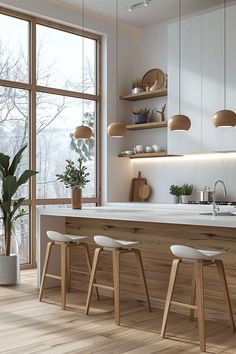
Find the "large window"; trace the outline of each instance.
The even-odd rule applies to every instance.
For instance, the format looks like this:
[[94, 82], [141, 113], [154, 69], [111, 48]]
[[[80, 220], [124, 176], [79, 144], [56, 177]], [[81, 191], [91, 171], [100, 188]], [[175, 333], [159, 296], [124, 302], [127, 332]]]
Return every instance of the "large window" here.
[[[25, 207], [28, 211], [28, 216], [21, 220], [17, 226], [16, 232], [20, 247], [22, 264], [34, 264], [35, 245], [36, 209], [38, 205], [45, 206], [55, 205], [67, 207], [70, 202], [70, 191], [65, 188], [63, 184], [56, 180], [56, 174], [64, 170], [66, 159], [76, 160], [82, 156], [90, 174], [90, 182], [83, 191], [84, 203], [99, 203], [99, 181], [97, 177], [99, 168], [98, 139], [100, 92], [98, 76], [99, 72], [98, 52], [100, 38], [95, 35], [62, 25], [49, 22], [4, 9], [0, 7], [0, 27], [5, 29], [0, 32], [0, 151], [11, 156], [24, 144], [28, 142], [28, 148], [25, 152], [19, 171], [28, 168], [36, 169], [39, 173], [32, 179], [28, 185], [21, 187], [20, 195], [26, 197]], [[87, 140], [76, 140], [73, 135], [76, 125], [88, 124], [94, 132], [94, 138]]]

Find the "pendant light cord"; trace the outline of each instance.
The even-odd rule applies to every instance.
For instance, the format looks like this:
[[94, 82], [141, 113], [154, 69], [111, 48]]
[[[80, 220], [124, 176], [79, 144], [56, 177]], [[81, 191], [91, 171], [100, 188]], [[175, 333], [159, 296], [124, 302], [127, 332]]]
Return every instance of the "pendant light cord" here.
[[224, 50], [223, 48], [224, 52], [224, 109], [226, 109], [226, 4], [227, 0], [224, 0]]
[[179, 114], [180, 116], [181, 108], [181, 98], [180, 100], [181, 94], [181, 0], [179, 0]]
[[118, 71], [118, 63], [119, 51], [118, 49], [119, 45], [118, 26], [118, 0], [116, 0], [116, 123], [118, 120], [118, 96], [119, 88]]
[[[85, 11], [84, 0], [82, 0], [82, 93], [84, 94], [84, 62], [84, 32], [85, 19], [84, 21], [85, 15]], [[84, 97], [82, 100], [82, 123], [83, 125], [84, 113]]]

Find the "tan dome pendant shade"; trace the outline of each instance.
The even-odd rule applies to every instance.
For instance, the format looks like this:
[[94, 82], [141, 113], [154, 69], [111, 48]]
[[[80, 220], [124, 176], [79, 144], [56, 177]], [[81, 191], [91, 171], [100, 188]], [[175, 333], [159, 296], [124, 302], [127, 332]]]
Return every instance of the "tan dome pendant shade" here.
[[226, 109], [226, 76], [227, 78], [226, 71], [227, 67], [226, 56], [227, 51], [226, 49], [227, 41], [226, 36], [227, 32], [226, 27], [226, 5], [227, 0], [224, 0], [224, 109], [218, 111], [214, 113], [212, 120], [213, 125], [218, 128], [230, 128], [236, 126], [236, 115], [234, 111]]
[[168, 123], [168, 127], [170, 131], [185, 131], [190, 129], [191, 125], [191, 121], [188, 116], [179, 114], [180, 115], [174, 115], [169, 119]]
[[179, 74], [179, 114], [173, 115], [168, 121], [168, 129], [171, 131], [177, 131], [181, 132], [189, 130], [191, 126], [191, 121], [189, 117], [185, 115], [180, 113], [181, 111], [181, 0], [179, 0]]
[[127, 131], [126, 130], [126, 126], [120, 123], [112, 123], [108, 126], [107, 131], [107, 135], [110, 137], [123, 137], [125, 136]]
[[[93, 132], [91, 128], [89, 126], [85, 125], [84, 126], [82, 122], [82, 125], [78, 126], [75, 128], [75, 132], [73, 134], [76, 140], [77, 139], [89, 139], [93, 136]], [[84, 51], [84, 21], [85, 13], [84, 4], [84, 0], [82, 0], [82, 64], [81, 68], [82, 72], [82, 91], [84, 95]], [[84, 117], [84, 98], [82, 98], [82, 121]]]
[[90, 139], [93, 135], [92, 129], [89, 126], [83, 125], [76, 127], [74, 134], [73, 134], [76, 139]]
[[234, 127], [236, 124], [236, 113], [231, 110], [218, 110], [214, 115], [212, 119], [212, 121], [215, 127], [225, 128]]
[[127, 133], [127, 129], [125, 125], [117, 122], [118, 114], [118, 104], [119, 106], [118, 97], [119, 84], [118, 65], [118, 60], [119, 56], [118, 49], [119, 45], [118, 36], [118, 0], [116, 0], [116, 122], [110, 124], [107, 128], [107, 133], [108, 137], [120, 138], [125, 136]]

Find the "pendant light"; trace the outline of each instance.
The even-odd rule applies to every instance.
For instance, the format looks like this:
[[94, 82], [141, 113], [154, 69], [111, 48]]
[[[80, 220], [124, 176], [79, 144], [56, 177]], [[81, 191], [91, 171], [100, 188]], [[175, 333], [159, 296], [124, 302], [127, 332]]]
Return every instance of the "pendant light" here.
[[[118, 108], [119, 104], [118, 99], [119, 83], [118, 78], [118, 56], [119, 58], [118, 48], [119, 44], [118, 39], [118, 0], [116, 0], [116, 58], [116, 99], [116, 121], [118, 117]], [[124, 124], [116, 122], [114, 122], [109, 125], [107, 129], [107, 135], [110, 137], [116, 137], [116, 138], [125, 136], [127, 132], [126, 126]]]
[[[83, 125], [76, 127], [74, 134], [73, 134], [76, 139], [90, 139], [93, 135], [92, 129], [88, 126], [86, 125]], [[85, 15], [84, 6], [84, 0], [82, 0], [82, 91], [84, 94], [84, 19]], [[84, 116], [84, 99], [82, 99], [82, 120]]]
[[231, 110], [229, 110], [225, 109], [226, 105], [226, 69], [227, 65], [226, 60], [226, 47], [227, 43], [226, 38], [226, 31], [227, 33], [226, 26], [226, 1], [228, 0], [224, 0], [224, 109], [222, 110], [217, 111], [213, 116], [212, 122], [215, 127], [226, 128], [230, 127], [234, 127], [236, 124], [236, 113]]
[[179, 114], [173, 115], [168, 121], [168, 126], [169, 130], [174, 131], [185, 131], [189, 130], [191, 126], [191, 122], [188, 116], [184, 115], [180, 113], [181, 111], [181, 0], [179, 0]]

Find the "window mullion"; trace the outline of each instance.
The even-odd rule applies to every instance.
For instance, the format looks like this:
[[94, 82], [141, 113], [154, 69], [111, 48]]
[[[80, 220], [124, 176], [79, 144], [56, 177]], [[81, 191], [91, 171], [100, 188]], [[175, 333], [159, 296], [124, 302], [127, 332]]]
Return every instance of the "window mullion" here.
[[[29, 163], [31, 169], [36, 170], [36, 22], [33, 18], [31, 22], [30, 41], [30, 82], [32, 86], [31, 90], [30, 109], [30, 123], [29, 146]], [[30, 179], [29, 188], [29, 198], [31, 201], [30, 223], [31, 235], [31, 262], [34, 266], [36, 262], [36, 209], [36, 202], [35, 204], [36, 196], [36, 176], [34, 176]]]

